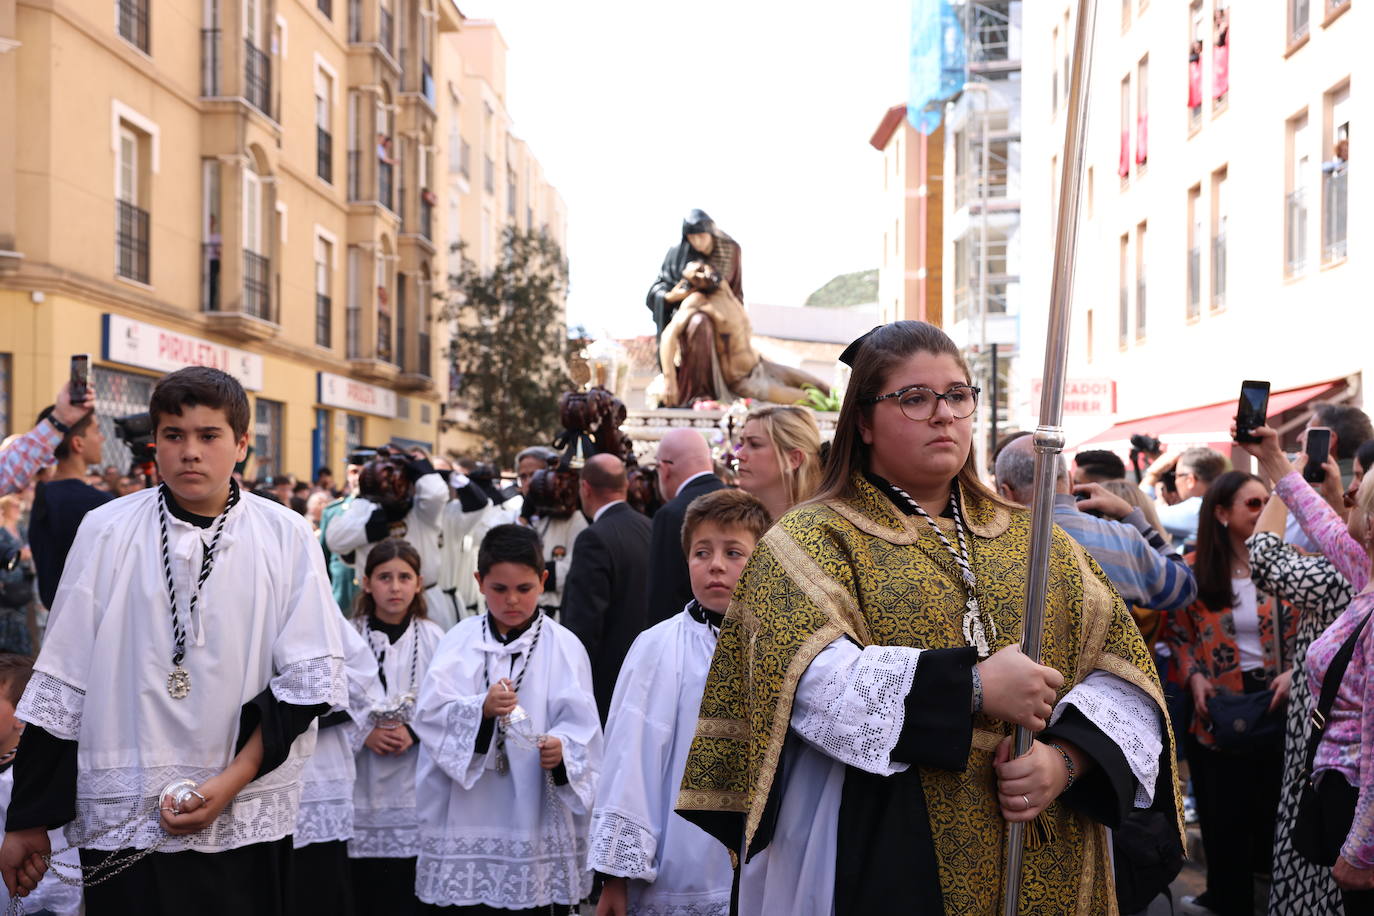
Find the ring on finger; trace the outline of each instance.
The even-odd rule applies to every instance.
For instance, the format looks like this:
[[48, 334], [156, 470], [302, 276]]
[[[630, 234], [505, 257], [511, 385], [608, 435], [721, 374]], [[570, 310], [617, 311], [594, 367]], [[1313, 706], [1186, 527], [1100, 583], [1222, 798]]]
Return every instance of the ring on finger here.
[[1027, 795], [1023, 794], [1022, 798], [1025, 804], [1024, 810], [1029, 810], [1032, 806], [1032, 805]]

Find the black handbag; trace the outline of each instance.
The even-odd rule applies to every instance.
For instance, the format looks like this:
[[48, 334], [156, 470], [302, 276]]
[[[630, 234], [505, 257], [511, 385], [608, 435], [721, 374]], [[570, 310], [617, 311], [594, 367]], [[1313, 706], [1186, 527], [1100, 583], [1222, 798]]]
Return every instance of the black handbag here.
[[1219, 693], [1208, 699], [1207, 705], [1211, 723], [1210, 730], [1218, 750], [1236, 753], [1248, 753], [1278, 746], [1282, 742], [1285, 726], [1285, 710], [1281, 708], [1270, 712], [1269, 707], [1275, 692], [1271, 689], [1258, 692], [1241, 694]]
[[1358, 792], [1339, 772], [1327, 771], [1317, 782], [1312, 779], [1312, 768], [1340, 685], [1355, 648], [1357, 640], [1369, 619], [1367, 615], [1357, 626], [1334, 656], [1323, 683], [1320, 699], [1311, 714], [1311, 726], [1301, 783], [1301, 793], [1292, 836], [1293, 848], [1305, 858], [1316, 864], [1328, 867], [1334, 866], [1351, 828]]

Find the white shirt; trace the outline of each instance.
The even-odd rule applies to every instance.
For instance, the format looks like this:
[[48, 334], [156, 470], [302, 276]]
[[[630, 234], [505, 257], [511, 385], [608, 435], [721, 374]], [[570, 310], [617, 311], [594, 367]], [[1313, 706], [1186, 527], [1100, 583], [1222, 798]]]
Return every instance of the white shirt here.
[[605, 512], [612, 507], [627, 502], [623, 499], [617, 499], [605, 504], [594, 513], [591, 520], [593, 524], [600, 519]]
[[[421, 572], [426, 590], [436, 584], [441, 560], [441, 520], [449, 499], [449, 489], [443, 474], [432, 473], [420, 476], [415, 482], [411, 508], [403, 520], [406, 532], [401, 536], [416, 549], [421, 561]], [[379, 505], [359, 495], [343, 513], [332, 520], [326, 532], [326, 546], [333, 552], [341, 555], [353, 552], [355, 556], [354, 566], [361, 578], [372, 543], [367, 540], [366, 525]]]
[[1247, 671], [1264, 667], [1264, 657], [1259, 633], [1258, 600], [1257, 589], [1252, 579], [1248, 577], [1232, 578], [1232, 588], [1235, 598], [1231, 611], [1236, 633], [1236, 642], [1239, 653], [1241, 671]]
[[681, 483], [674, 494], [674, 498], [689, 484], [694, 480], [704, 476], [712, 475], [714, 472], [708, 469], [699, 472], [689, 477]]
[[[184, 666], [191, 676], [190, 695], [174, 700], [166, 690], [174, 644], [159, 534], [159, 490], [150, 489], [110, 502], [87, 514], [75, 538], [49, 619], [44, 646], [16, 714], [62, 739], [78, 741], [76, 819], [66, 827], [69, 840], [94, 849], [146, 848], [163, 841], [160, 851], [219, 851], [283, 838], [295, 829], [302, 766], [315, 745], [315, 726], [297, 738], [282, 765], [248, 784], [209, 828], [192, 836], [168, 837], [160, 826], [157, 800], [164, 785], [183, 777], [199, 783], [220, 773], [234, 757], [242, 706], [270, 686], [276, 700], [297, 705], [345, 706], [347, 695], [341, 641], [334, 620], [338, 616], [319, 546], [305, 518], [274, 502], [245, 492], [226, 518], [210, 575], [200, 593], [195, 619], [188, 621]], [[185, 616], [204, 550], [214, 533], [168, 515], [168, 539], [180, 613]], [[131, 820], [130, 826], [93, 835]]]
[[[556, 903], [575, 904], [590, 892], [591, 874], [585, 869], [587, 830], [602, 757], [602, 737], [587, 654], [578, 637], [545, 615], [511, 643], [501, 644], [485, 629], [485, 615], [465, 619], [444, 636], [424, 681], [413, 727], [421, 739], [417, 783], [421, 837], [415, 893], [425, 903], [450, 906], [484, 905], [507, 909], [527, 909]], [[505, 676], [520, 683], [518, 698], [534, 734], [553, 734], [560, 738], [568, 784], [554, 787], [549, 772], [540, 767], [538, 749], [506, 741], [507, 769], [497, 771], [494, 735], [486, 753], [478, 754], [475, 747], [488, 685]]]
[[605, 758], [590, 830], [588, 868], [628, 879], [628, 911], [630, 915], [666, 914], [728, 915], [733, 874], [727, 849], [696, 825], [674, 812], [718, 635], [708, 624], [695, 620], [685, 610], [642, 633], [631, 646], [619, 674], [607, 722]]

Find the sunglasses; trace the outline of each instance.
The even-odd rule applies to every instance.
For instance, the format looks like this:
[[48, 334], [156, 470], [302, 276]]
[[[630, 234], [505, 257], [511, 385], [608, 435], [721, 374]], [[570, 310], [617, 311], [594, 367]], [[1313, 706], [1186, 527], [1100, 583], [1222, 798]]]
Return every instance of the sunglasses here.
[[1262, 509], [1267, 502], [1268, 498], [1252, 497], [1242, 502], [1241, 505], [1253, 511], [1258, 511]]

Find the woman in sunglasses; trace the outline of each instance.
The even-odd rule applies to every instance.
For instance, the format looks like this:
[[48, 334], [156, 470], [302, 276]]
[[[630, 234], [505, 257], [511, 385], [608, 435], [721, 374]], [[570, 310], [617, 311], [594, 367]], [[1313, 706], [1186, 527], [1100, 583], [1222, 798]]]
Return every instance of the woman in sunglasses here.
[[[1369, 511], [1374, 508], [1374, 488], [1361, 485], [1374, 459], [1374, 442], [1365, 443], [1355, 452], [1353, 481], [1339, 499], [1339, 468], [1332, 457], [1324, 465], [1327, 476], [1320, 491], [1302, 478], [1302, 454], [1294, 465], [1280, 448], [1277, 433], [1265, 426], [1254, 432], [1260, 442], [1243, 446], [1258, 459], [1263, 472], [1276, 481], [1274, 502], [1266, 508], [1249, 548], [1257, 581], [1271, 582], [1277, 595], [1292, 600], [1302, 613], [1287, 731], [1284, 783], [1274, 847], [1270, 911], [1321, 915], [1374, 913], [1374, 829], [1356, 824], [1346, 837], [1334, 868], [1308, 860], [1295, 850], [1292, 834], [1303, 782], [1308, 778], [1307, 753], [1312, 711], [1336, 650], [1374, 606], [1374, 593], [1368, 587], [1371, 561]], [[1361, 754], [1362, 719], [1374, 719], [1374, 705], [1360, 686], [1374, 667], [1374, 647], [1362, 636], [1341, 683], [1353, 688], [1339, 692], [1310, 775], [1318, 778], [1329, 768], [1342, 783], [1324, 787], [1354, 793], [1365, 783], [1374, 783], [1374, 777]], [[1288, 509], [1321, 554], [1310, 556], [1280, 542]]]
[[[819, 495], [781, 515], [753, 552], [722, 625], [677, 810], [740, 855], [739, 912], [829, 916], [940, 912], [988, 916], [1001, 912], [1006, 822], [1028, 823], [1020, 912], [1096, 914], [1115, 910], [1104, 826], [1159, 795], [1165, 809], [1174, 808], [1173, 754], [1154, 663], [1122, 600], [1084, 550], [1056, 528], [1049, 563], [1042, 666], [1019, 652], [1031, 513], [1001, 500], [980, 480], [972, 452], [974, 417], [980, 393], [958, 348], [943, 331], [924, 322], [904, 321], [879, 327], [847, 348], [841, 359], [853, 367]], [[1038, 733], [1030, 753], [1011, 760], [1010, 733], [1017, 723]]]
[[1255, 585], [1247, 545], [1270, 495], [1258, 476], [1231, 470], [1216, 478], [1204, 497], [1199, 514], [1197, 550], [1191, 557], [1198, 584], [1198, 600], [1175, 618], [1166, 639], [1176, 652], [1194, 702], [1194, 718], [1185, 746], [1197, 802], [1207, 868], [1207, 890], [1194, 902], [1221, 916], [1253, 914], [1253, 873], [1269, 868], [1283, 761], [1284, 708], [1289, 692], [1297, 616], [1293, 608]]

